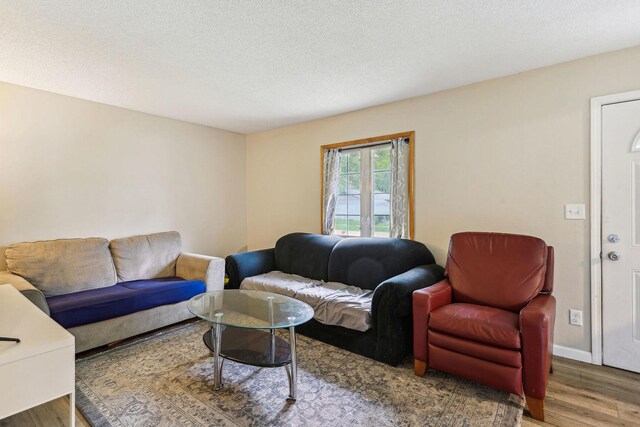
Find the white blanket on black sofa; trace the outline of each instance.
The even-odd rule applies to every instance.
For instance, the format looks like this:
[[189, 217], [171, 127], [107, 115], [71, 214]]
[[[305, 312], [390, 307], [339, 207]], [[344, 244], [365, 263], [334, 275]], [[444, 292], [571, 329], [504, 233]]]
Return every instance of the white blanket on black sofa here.
[[314, 319], [324, 324], [335, 325], [359, 331], [365, 331], [371, 328], [371, 303], [374, 291], [364, 289], [335, 282], [327, 282], [305, 278], [294, 274], [288, 274], [278, 271], [272, 271], [265, 274], [246, 278], [241, 282], [240, 289], [265, 291], [281, 294], [292, 297], [307, 303], [314, 309]]

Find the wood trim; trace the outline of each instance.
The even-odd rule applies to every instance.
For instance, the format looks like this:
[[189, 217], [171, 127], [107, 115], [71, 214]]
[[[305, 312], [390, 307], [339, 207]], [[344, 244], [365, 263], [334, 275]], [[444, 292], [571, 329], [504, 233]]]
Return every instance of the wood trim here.
[[408, 132], [404, 132], [368, 138], [337, 143], [325, 145], [321, 146], [321, 150], [341, 148], [350, 146], [366, 144], [400, 138], [410, 138], [411, 142], [413, 140], [415, 133], [413, 130]]
[[414, 157], [415, 159], [415, 131], [404, 132], [349, 141], [324, 145], [320, 146], [320, 168], [321, 180], [320, 203], [320, 232], [322, 232], [322, 226], [324, 219], [323, 204], [324, 182], [324, 151], [330, 149], [334, 149], [366, 144], [400, 138], [408, 138], [410, 147], [409, 158], [409, 181], [408, 185], [409, 197], [409, 213], [410, 217], [409, 232], [409, 237], [412, 241], [415, 237], [415, 202], [414, 198], [415, 184]]
[[415, 240], [415, 202], [414, 198], [415, 184], [415, 171], [414, 167], [415, 157], [415, 132], [411, 131], [407, 137], [409, 138], [410, 149], [409, 158], [409, 181], [408, 185], [409, 197], [409, 213], [410, 217], [409, 230], [410, 233], [409, 236], [411, 240]]

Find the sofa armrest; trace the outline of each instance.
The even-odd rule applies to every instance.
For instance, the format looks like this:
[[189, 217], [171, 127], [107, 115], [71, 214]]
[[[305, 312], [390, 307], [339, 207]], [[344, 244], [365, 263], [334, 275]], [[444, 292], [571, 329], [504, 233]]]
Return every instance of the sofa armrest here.
[[191, 280], [201, 280], [205, 282], [207, 291], [220, 290], [224, 289], [224, 260], [221, 258], [183, 252], [178, 257], [176, 265], [176, 275], [184, 279]]
[[44, 294], [29, 282], [21, 276], [15, 275], [7, 271], [0, 271], [0, 285], [9, 284], [13, 286], [35, 305], [48, 315], [50, 315], [50, 311]]
[[430, 312], [445, 305], [451, 304], [452, 300], [452, 289], [448, 279], [443, 279], [434, 285], [424, 289], [416, 290], [413, 294], [413, 339], [414, 359], [427, 363], [428, 362], [427, 339], [428, 324]]
[[412, 295], [415, 290], [433, 285], [444, 277], [444, 269], [436, 263], [417, 267], [384, 281], [376, 287], [373, 296], [371, 309], [373, 326], [377, 335], [376, 358], [391, 364], [399, 363], [411, 346], [412, 335], [411, 330]]
[[226, 273], [229, 280], [228, 288], [233, 289], [239, 289], [241, 283], [245, 278], [269, 272], [275, 270], [275, 250], [273, 248], [261, 250], [253, 251], [226, 256]]
[[549, 371], [551, 366], [553, 345], [553, 337], [556, 309], [556, 299], [551, 295], [538, 294], [526, 307], [521, 310], [519, 320], [522, 341], [523, 373], [524, 391], [526, 396], [542, 400], [545, 396]]
[[412, 310], [412, 293], [417, 290], [428, 287], [441, 280], [444, 276], [444, 268], [436, 264], [431, 264], [417, 267], [386, 280], [376, 287], [373, 297], [372, 306], [372, 317], [383, 301], [388, 300], [393, 297], [394, 301], [390, 307], [393, 315], [399, 317], [411, 314]]

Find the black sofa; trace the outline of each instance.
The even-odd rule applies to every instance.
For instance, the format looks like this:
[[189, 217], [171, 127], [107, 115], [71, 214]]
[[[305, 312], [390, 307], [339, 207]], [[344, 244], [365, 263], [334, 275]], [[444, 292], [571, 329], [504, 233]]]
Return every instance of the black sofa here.
[[293, 233], [284, 236], [278, 240], [274, 248], [231, 255], [226, 258], [226, 273], [229, 279], [228, 288], [237, 290], [245, 278], [275, 271], [280, 271], [322, 281], [338, 282], [374, 291], [371, 306], [372, 327], [364, 332], [321, 323], [314, 319], [296, 328], [298, 332], [327, 343], [394, 366], [401, 362], [412, 348], [412, 291], [433, 285], [444, 277], [444, 269], [435, 263], [434, 257], [424, 244], [412, 240], [381, 238], [350, 238], [302, 233]]

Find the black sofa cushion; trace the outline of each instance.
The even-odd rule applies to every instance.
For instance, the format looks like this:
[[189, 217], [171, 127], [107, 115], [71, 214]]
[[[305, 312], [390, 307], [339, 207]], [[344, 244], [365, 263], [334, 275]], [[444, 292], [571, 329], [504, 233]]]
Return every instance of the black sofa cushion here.
[[345, 238], [336, 243], [329, 257], [328, 272], [328, 281], [338, 282], [366, 289], [374, 290], [383, 281], [421, 265], [435, 264], [434, 257], [424, 244], [412, 240], [385, 238]]
[[343, 239], [338, 236], [330, 235], [322, 235], [303, 233], [292, 233], [282, 237], [276, 242], [275, 249], [275, 263], [276, 269], [285, 273], [294, 274], [308, 278], [318, 280], [329, 281], [327, 276], [329, 259], [335, 245]]

